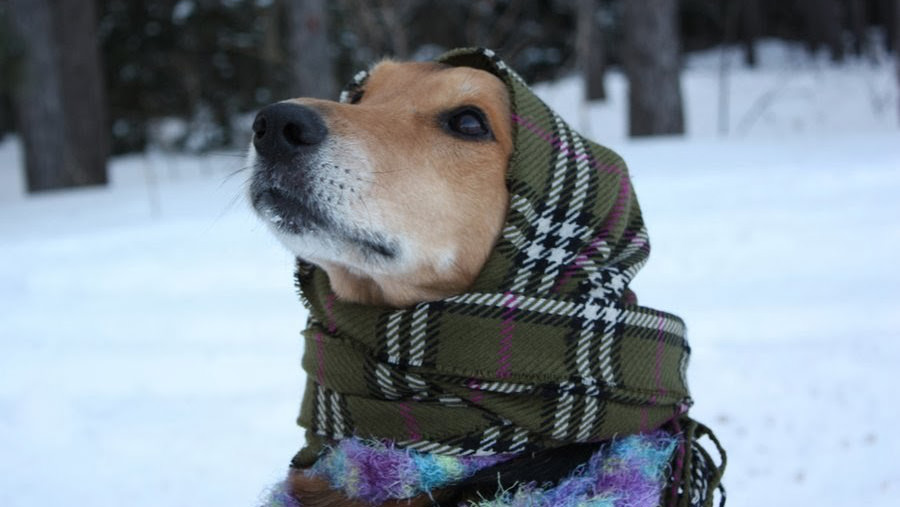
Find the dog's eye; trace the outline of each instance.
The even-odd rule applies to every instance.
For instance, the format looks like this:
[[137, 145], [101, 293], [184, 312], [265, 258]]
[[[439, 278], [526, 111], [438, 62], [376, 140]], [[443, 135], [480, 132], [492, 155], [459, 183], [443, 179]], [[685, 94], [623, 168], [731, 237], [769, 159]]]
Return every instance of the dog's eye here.
[[453, 133], [465, 138], [478, 139], [483, 139], [491, 136], [491, 132], [483, 112], [476, 108], [467, 107], [449, 114], [446, 120], [446, 127]]
[[477, 136], [485, 134], [487, 130], [481, 119], [471, 112], [465, 112], [452, 117], [450, 125], [457, 132], [466, 135], [473, 136]]

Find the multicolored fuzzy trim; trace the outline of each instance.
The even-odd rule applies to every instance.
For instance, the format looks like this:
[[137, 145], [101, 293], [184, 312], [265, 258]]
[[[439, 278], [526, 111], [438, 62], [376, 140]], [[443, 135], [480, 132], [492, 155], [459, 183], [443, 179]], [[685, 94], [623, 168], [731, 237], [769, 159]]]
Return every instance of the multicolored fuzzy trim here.
[[570, 477], [549, 488], [543, 488], [535, 484], [527, 484], [501, 493], [494, 499], [472, 503], [472, 507], [655, 507], [659, 505], [662, 490], [665, 486], [667, 468], [679, 440], [666, 433], [659, 432], [647, 435], [634, 435], [615, 440], [595, 453], [587, 463], [581, 467]]
[[472, 456], [450, 456], [426, 453], [394, 447], [393, 445], [350, 438], [343, 440], [325, 452], [309, 471], [310, 475], [328, 480], [333, 488], [343, 491], [349, 498], [360, 499], [376, 505], [390, 499], [410, 498], [465, 479], [479, 470], [509, 459], [512, 455]]
[[[533, 483], [513, 486], [508, 491], [498, 491], [496, 498], [472, 503], [473, 507], [657, 507], [666, 479], [667, 468], [678, 440], [663, 431], [650, 434], [629, 436], [614, 440], [600, 449], [568, 478], [551, 487]], [[325, 452], [308, 473], [313, 476], [328, 480], [332, 487], [343, 492], [349, 497], [376, 505], [388, 500], [410, 498], [465, 479], [479, 470], [504, 461], [513, 456], [448, 456], [423, 453], [397, 448], [392, 445], [350, 438], [343, 440]], [[282, 484], [270, 491], [268, 499], [261, 507], [301, 507], [284, 489]]]

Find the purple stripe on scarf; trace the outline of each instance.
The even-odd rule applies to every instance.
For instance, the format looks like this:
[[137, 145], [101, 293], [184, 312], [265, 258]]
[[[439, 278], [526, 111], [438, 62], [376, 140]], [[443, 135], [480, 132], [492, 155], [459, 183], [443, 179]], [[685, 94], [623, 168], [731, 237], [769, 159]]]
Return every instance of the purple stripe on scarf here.
[[330, 334], [334, 334], [337, 329], [336, 320], [333, 311], [334, 304], [336, 300], [336, 294], [332, 293], [329, 293], [326, 298], [325, 305], [325, 310], [327, 318], [327, 329]]
[[512, 346], [513, 335], [515, 330], [515, 317], [518, 303], [517, 298], [512, 292], [506, 292], [503, 302], [504, 309], [502, 314], [503, 318], [501, 329], [500, 347], [498, 353], [498, 366], [496, 374], [498, 378], [504, 379], [509, 377], [510, 361]]
[[404, 421], [409, 440], [413, 441], [417, 441], [421, 439], [421, 434], [418, 423], [409, 405], [405, 403], [398, 403], [398, 409]]

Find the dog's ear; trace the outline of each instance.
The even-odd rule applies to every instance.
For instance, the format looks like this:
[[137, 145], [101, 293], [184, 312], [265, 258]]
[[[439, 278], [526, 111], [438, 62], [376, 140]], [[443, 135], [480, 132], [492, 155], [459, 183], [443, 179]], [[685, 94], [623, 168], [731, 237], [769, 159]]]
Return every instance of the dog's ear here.
[[[342, 493], [331, 488], [327, 480], [307, 476], [304, 470], [296, 469], [291, 469], [288, 478], [289, 490], [294, 498], [304, 507], [372, 507], [369, 503], [351, 499]], [[429, 507], [446, 495], [446, 490], [431, 491], [431, 496], [424, 494], [408, 499], [395, 500], [382, 503], [380, 507]]]

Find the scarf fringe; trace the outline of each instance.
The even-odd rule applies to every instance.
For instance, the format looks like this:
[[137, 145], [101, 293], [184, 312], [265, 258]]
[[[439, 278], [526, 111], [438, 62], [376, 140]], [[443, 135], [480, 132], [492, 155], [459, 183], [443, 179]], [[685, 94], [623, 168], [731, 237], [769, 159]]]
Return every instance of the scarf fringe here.
[[[702, 507], [725, 506], [726, 494], [722, 479], [727, 461], [726, 453], [716, 436], [708, 427], [686, 416], [682, 416], [668, 424], [666, 428], [674, 434], [680, 435], [680, 443], [673, 456], [671, 464], [671, 472], [668, 485], [663, 492], [661, 507]], [[706, 436], [712, 443], [719, 456], [719, 464], [699, 441]], [[715, 503], [716, 491], [718, 491], [719, 503]]]
[[[440, 499], [431, 498], [436, 504], [475, 507], [658, 507], [661, 491], [666, 487], [671, 463], [682, 438], [664, 430], [651, 433], [634, 435], [613, 439], [594, 448], [586, 462], [579, 464], [562, 479], [544, 482], [524, 480], [509, 482], [497, 475], [490, 492], [469, 491], [466, 479], [481, 470], [489, 470], [512, 456], [445, 456], [421, 453], [380, 442], [349, 438], [328, 447], [313, 467], [305, 472], [308, 476], [323, 480], [350, 501], [373, 505], [431, 494], [446, 487], [458, 492], [458, 496]], [[302, 507], [289, 493], [287, 481], [274, 486], [261, 507]]]

